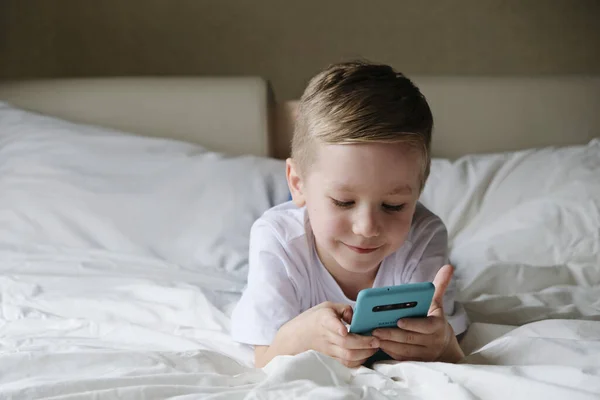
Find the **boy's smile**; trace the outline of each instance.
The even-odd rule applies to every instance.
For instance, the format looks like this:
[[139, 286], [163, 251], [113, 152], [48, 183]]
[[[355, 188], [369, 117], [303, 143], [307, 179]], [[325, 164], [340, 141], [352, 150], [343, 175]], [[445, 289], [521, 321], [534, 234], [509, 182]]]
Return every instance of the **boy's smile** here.
[[420, 178], [422, 158], [418, 151], [412, 150], [404, 144], [374, 143], [359, 143], [355, 144], [316, 144], [315, 162], [307, 168], [302, 177], [297, 176], [292, 164], [288, 176], [294, 200], [298, 206], [306, 205], [318, 255], [322, 263], [338, 282], [342, 288], [358, 284], [365, 287], [372, 283], [382, 260], [402, 246], [409, 232], [420, 189]]
[[343, 243], [347, 246], [352, 250], [359, 254], [368, 254], [373, 252], [381, 248], [381, 246], [373, 247], [358, 247], [349, 245], [345, 243]]

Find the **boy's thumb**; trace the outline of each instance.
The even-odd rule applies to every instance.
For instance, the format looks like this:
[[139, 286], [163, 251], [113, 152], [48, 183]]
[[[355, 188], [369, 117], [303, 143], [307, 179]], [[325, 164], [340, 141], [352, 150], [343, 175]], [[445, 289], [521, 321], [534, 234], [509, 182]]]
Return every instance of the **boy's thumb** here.
[[352, 307], [350, 305], [341, 303], [331, 303], [330, 305], [331, 307], [339, 317], [348, 323], [351, 323], [351, 321], [353, 313]]
[[434, 279], [433, 283], [435, 287], [435, 290], [431, 305], [429, 312], [430, 313], [438, 309], [443, 309], [443, 300], [445, 292], [451, 281], [453, 274], [454, 269], [452, 265], [446, 264], [439, 270]]

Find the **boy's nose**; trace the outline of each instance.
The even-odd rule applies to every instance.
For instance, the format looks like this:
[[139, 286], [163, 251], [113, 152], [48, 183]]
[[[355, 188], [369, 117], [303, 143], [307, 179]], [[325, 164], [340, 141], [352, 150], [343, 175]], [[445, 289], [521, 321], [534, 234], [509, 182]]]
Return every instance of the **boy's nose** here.
[[353, 232], [355, 235], [362, 236], [366, 238], [369, 238], [378, 236], [380, 232], [378, 231], [380, 230], [376, 219], [372, 212], [364, 212], [356, 218], [353, 224]]

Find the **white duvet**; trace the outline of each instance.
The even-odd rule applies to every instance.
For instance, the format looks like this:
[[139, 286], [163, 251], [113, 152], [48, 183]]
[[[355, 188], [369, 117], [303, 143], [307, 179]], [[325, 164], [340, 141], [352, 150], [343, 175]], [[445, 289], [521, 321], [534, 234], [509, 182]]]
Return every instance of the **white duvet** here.
[[[457, 161], [436, 160], [422, 201], [441, 216], [449, 228], [452, 260], [457, 266], [461, 298], [473, 322], [463, 343], [467, 358], [461, 364], [425, 363], [379, 363], [373, 368], [347, 369], [328, 357], [314, 352], [274, 359], [265, 369], [252, 368], [252, 351], [228, 338], [230, 313], [244, 285], [246, 233], [253, 218], [270, 203], [286, 199], [280, 164], [255, 159], [227, 160], [179, 144], [93, 132], [84, 139], [63, 132], [81, 128], [0, 109], [0, 399], [137, 399], [194, 398], [473, 399], [600, 399], [600, 140], [586, 146], [467, 157]], [[212, 173], [193, 180], [180, 172], [205, 169], [212, 165]], [[220, 173], [226, 174], [219, 185], [210, 187]], [[229, 225], [214, 225], [222, 217]], [[126, 149], [119, 156], [111, 150]]]
[[[292, 357], [279, 357], [262, 370], [250, 368], [252, 351], [231, 341], [228, 335], [229, 313], [237, 297], [226, 277], [200, 272], [190, 272], [156, 260], [100, 252], [61, 252], [40, 248], [5, 249], [1, 251], [2, 322], [0, 326], [0, 399], [32, 399], [37, 398], [70, 399], [260, 398], [413, 399], [531, 399], [535, 398], [578, 399], [596, 399], [600, 397], [600, 322], [580, 319], [539, 321], [516, 328], [500, 325], [473, 323], [465, 342], [471, 353], [461, 365], [435, 363], [381, 363], [372, 370], [365, 368], [349, 370], [326, 356], [311, 352]], [[558, 304], [564, 296], [586, 289], [563, 286], [547, 291]], [[600, 314], [597, 285], [587, 293], [596, 303], [596, 319]], [[529, 304], [535, 307], [540, 303], [532, 299]], [[579, 306], [593, 307], [593, 301]]]

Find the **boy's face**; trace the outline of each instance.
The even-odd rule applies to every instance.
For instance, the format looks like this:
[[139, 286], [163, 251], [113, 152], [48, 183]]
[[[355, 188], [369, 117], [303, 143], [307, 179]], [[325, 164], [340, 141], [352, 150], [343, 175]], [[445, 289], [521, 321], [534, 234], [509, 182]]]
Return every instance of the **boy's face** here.
[[422, 157], [418, 152], [408, 150], [404, 144], [367, 143], [357, 144], [315, 145], [317, 153], [313, 164], [309, 166], [301, 178], [292, 161], [288, 162], [287, 174], [294, 201], [298, 206], [306, 205], [320, 259], [330, 272], [345, 270], [354, 273], [371, 273], [376, 270], [383, 259], [401, 247], [407, 237], [420, 191], [420, 177]]

